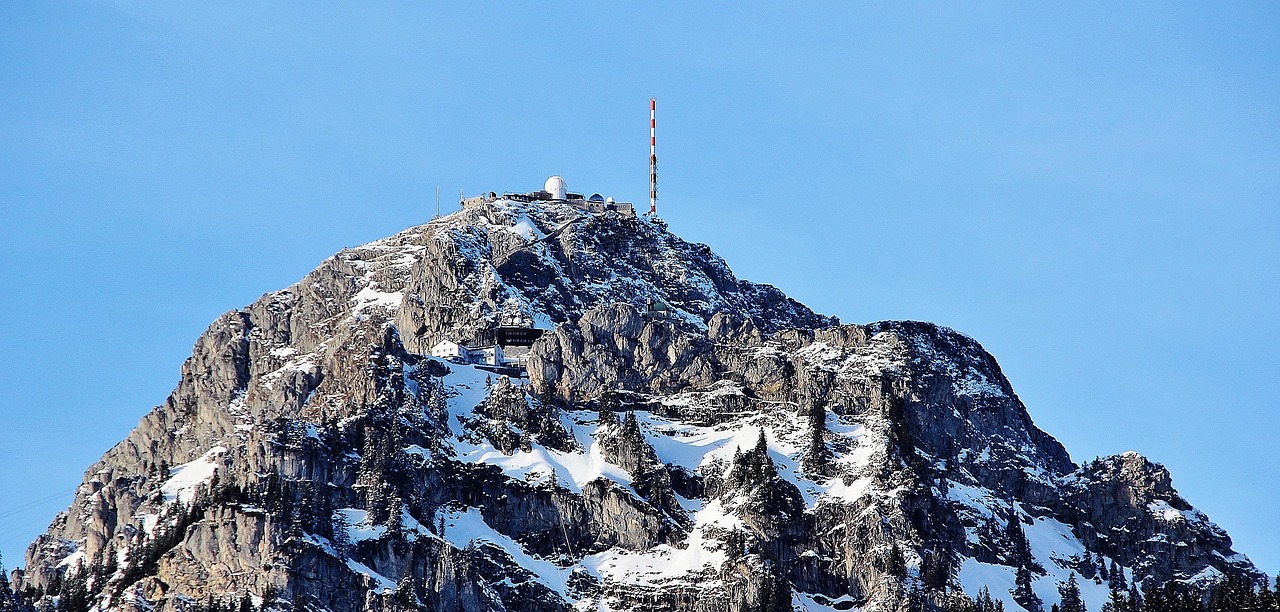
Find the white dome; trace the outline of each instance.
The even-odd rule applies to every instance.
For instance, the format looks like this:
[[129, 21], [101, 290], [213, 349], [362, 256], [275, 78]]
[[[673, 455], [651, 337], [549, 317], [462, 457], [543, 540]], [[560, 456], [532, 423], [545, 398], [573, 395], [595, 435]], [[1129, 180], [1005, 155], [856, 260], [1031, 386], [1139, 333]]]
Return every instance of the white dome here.
[[550, 194], [553, 199], [566, 199], [567, 186], [562, 177], [555, 175], [547, 179], [544, 185], [544, 190]]
[[613, 204], [615, 203], [615, 199], [613, 197], [609, 197], [605, 199], [606, 204]]

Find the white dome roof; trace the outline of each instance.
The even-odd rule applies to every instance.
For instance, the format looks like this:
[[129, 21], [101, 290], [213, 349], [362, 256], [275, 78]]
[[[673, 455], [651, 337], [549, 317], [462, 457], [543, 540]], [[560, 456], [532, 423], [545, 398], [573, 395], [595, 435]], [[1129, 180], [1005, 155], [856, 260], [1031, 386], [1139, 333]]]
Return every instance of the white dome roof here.
[[547, 179], [544, 185], [544, 191], [550, 193], [554, 199], [565, 199], [567, 190], [567, 186], [562, 177], [555, 175]]

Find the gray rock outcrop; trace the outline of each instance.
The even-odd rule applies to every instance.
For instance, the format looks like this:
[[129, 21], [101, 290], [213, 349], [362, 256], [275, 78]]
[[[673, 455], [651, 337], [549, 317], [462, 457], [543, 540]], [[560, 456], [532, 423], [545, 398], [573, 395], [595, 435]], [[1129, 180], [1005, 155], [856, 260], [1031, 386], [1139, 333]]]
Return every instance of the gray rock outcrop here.
[[[1135, 581], [1156, 583], [1259, 575], [1224, 532], [1177, 494], [1165, 469], [1133, 453], [1076, 466], [1060, 443], [1036, 427], [993, 357], [967, 336], [927, 323], [894, 321], [851, 326], [815, 313], [772, 287], [740, 280], [705, 246], [684, 242], [655, 220], [582, 213], [565, 205], [498, 200], [333, 256], [295, 285], [218, 318], [198, 340], [173, 394], [87, 472], [71, 507], [31, 546], [17, 585], [44, 607], [72, 588], [106, 610], [188, 610], [198, 602], [249, 597], [260, 608], [328, 610], [700, 610], [710, 612], [787, 609], [794, 604], [901, 611], [910, 589], [930, 603], [983, 577], [994, 596], [1016, 606], [1002, 577], [1029, 571], [1036, 584], [1049, 587], [1101, 559], [1123, 566]], [[537, 325], [547, 331], [529, 351], [526, 381], [428, 356], [436, 342], [491, 343], [496, 325]]]

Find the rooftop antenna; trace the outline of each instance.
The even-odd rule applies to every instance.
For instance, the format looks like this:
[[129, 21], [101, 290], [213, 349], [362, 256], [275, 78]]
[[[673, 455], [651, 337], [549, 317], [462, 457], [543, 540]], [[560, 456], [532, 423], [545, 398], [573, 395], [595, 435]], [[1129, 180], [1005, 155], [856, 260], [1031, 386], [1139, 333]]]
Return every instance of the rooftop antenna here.
[[650, 111], [650, 121], [651, 151], [649, 168], [650, 180], [649, 194], [650, 200], [650, 210], [648, 214], [656, 217], [657, 186], [657, 167], [656, 144], [656, 98], [651, 98]]
[[436, 188], [436, 205], [435, 218], [440, 218], [440, 188], [438, 185]]

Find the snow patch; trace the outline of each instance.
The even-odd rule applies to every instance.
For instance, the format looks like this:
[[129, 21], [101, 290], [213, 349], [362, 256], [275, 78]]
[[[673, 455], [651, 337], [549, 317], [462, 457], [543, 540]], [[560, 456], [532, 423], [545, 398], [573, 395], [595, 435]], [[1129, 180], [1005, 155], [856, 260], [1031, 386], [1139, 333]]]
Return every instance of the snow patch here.
[[479, 510], [474, 508], [469, 508], [463, 512], [452, 512], [442, 516], [445, 526], [443, 538], [457, 548], [464, 549], [476, 542], [487, 542], [496, 546], [506, 553], [517, 565], [535, 575], [538, 581], [563, 597], [567, 597], [566, 583], [572, 568], [562, 568], [549, 561], [530, 556], [519, 543], [491, 528], [484, 520]]
[[384, 536], [387, 530], [386, 525], [374, 525], [368, 515], [368, 511], [352, 508], [344, 508], [335, 511], [346, 528], [348, 538], [350, 542], [355, 543], [367, 540], [377, 540]]
[[715, 580], [708, 577], [724, 563], [726, 556], [720, 541], [712, 537], [715, 532], [740, 528], [742, 524], [740, 520], [726, 512], [719, 500], [713, 500], [696, 514], [696, 523], [687, 540], [685, 549], [662, 544], [646, 552], [633, 552], [614, 549], [586, 557], [581, 564], [590, 572], [606, 581], [632, 585], [656, 585], [682, 582], [704, 584]]
[[287, 346], [285, 347], [279, 347], [275, 348], [270, 351], [270, 355], [280, 358], [287, 358], [298, 352], [295, 347]]
[[377, 290], [371, 285], [363, 288], [352, 298], [356, 305], [353, 312], [358, 313], [368, 308], [376, 306], [384, 308], [393, 312], [398, 309], [403, 299], [403, 292], [398, 291], [394, 292], [385, 292]]
[[542, 240], [546, 236], [528, 216], [527, 214], [522, 213], [518, 215], [514, 224], [506, 229], [528, 241]]
[[160, 486], [164, 501], [168, 503], [177, 500], [185, 504], [190, 504], [198, 488], [206, 483], [216, 472], [218, 465], [218, 458], [228, 450], [224, 447], [216, 446], [194, 461], [185, 464], [170, 468], [170, 477]]

